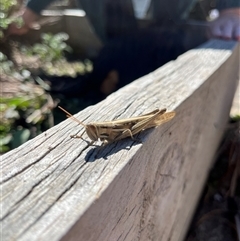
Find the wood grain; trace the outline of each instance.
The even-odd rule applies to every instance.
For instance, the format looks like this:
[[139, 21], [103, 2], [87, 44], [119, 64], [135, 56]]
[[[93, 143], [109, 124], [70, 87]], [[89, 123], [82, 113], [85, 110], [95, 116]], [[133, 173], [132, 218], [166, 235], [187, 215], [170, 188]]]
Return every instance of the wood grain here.
[[214, 153], [224, 130], [224, 126], [227, 121], [238, 78], [238, 46], [236, 42], [228, 41], [212, 40], [198, 48], [190, 51], [152, 73], [137, 80], [114, 93], [105, 100], [78, 113], [76, 117], [86, 123], [134, 116], [159, 108], [166, 108], [176, 111], [177, 115], [173, 120], [157, 128], [144, 131], [138, 137], [144, 142], [141, 144], [133, 141], [129, 138], [109, 145], [101, 149], [94, 147], [87, 147], [87, 143], [79, 139], [71, 139], [69, 135], [80, 133], [83, 128], [69, 119], [63, 122], [1, 157], [1, 212], [2, 240], [81, 240], [86, 241], [158, 240], [175, 241], [183, 239], [206, 178], [212, 163]]

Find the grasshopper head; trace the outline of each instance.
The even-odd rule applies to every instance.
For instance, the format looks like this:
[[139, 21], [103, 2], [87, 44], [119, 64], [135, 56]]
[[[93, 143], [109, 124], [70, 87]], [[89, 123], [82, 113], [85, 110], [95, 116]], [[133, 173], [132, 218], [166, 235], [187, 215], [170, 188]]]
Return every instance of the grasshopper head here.
[[92, 141], [97, 141], [99, 137], [98, 130], [98, 129], [95, 125], [89, 124], [87, 125], [86, 126], [86, 132], [89, 137]]

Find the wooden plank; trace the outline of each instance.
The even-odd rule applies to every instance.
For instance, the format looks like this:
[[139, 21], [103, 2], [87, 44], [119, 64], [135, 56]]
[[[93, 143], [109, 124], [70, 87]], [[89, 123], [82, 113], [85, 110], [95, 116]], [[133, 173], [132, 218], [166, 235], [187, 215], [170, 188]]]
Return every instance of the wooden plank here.
[[129, 138], [112, 144], [100, 150], [94, 147], [87, 147], [87, 143], [78, 139], [70, 139], [69, 135], [81, 132], [82, 128], [70, 118], [16, 149], [2, 156], [1, 167], [1, 211], [2, 240], [86, 240], [90, 241], [135, 240], [164, 240], [175, 241], [183, 238], [210, 167], [213, 155], [224, 130], [224, 125], [227, 121], [238, 78], [238, 46], [236, 42], [228, 41], [212, 40], [196, 49], [190, 51], [152, 73], [137, 80], [111, 95], [105, 100], [78, 113], [76, 117], [86, 123], [128, 117], [148, 112], [156, 108], [166, 108], [177, 111], [176, 117], [171, 121], [157, 128], [145, 131], [138, 136], [144, 142], [141, 144], [133, 141]]

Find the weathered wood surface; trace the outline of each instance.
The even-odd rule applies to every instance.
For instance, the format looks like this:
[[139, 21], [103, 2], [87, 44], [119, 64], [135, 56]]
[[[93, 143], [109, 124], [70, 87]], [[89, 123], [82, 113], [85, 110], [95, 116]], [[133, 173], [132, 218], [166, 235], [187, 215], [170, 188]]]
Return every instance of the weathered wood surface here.
[[229, 113], [237, 82], [239, 62], [237, 42], [213, 40], [196, 49], [188, 52], [152, 73], [137, 80], [113, 94], [104, 101], [75, 115], [85, 123], [129, 117], [164, 107], [177, 112], [176, 117], [171, 121], [157, 128], [145, 131], [138, 136], [144, 142], [141, 144], [133, 141], [129, 138], [109, 145], [100, 150], [95, 147], [87, 147], [87, 143], [79, 139], [70, 139], [69, 136], [82, 131], [82, 127], [69, 119], [63, 122], [16, 149], [2, 156], [1, 165], [1, 236], [3, 241], [14, 240], [74, 240], [93, 241], [152, 240], [175, 241], [183, 238], [210, 167], [215, 150], [222, 135]]

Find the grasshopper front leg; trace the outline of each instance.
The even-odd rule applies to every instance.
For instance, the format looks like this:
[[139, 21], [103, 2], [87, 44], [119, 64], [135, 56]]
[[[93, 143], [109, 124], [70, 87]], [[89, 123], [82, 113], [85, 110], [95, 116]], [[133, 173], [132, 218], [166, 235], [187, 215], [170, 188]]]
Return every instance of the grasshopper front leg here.
[[82, 138], [83, 134], [87, 131], [85, 129], [81, 135], [76, 135], [78, 134], [69, 136], [72, 138], [80, 138], [88, 143], [88, 146], [93, 146], [93, 143], [96, 141], [93, 140], [90, 142]]
[[85, 130], [84, 130], [81, 135], [77, 135], [77, 134], [69, 136], [72, 138], [79, 138], [84, 139], [82, 138], [83, 134], [87, 131]]

